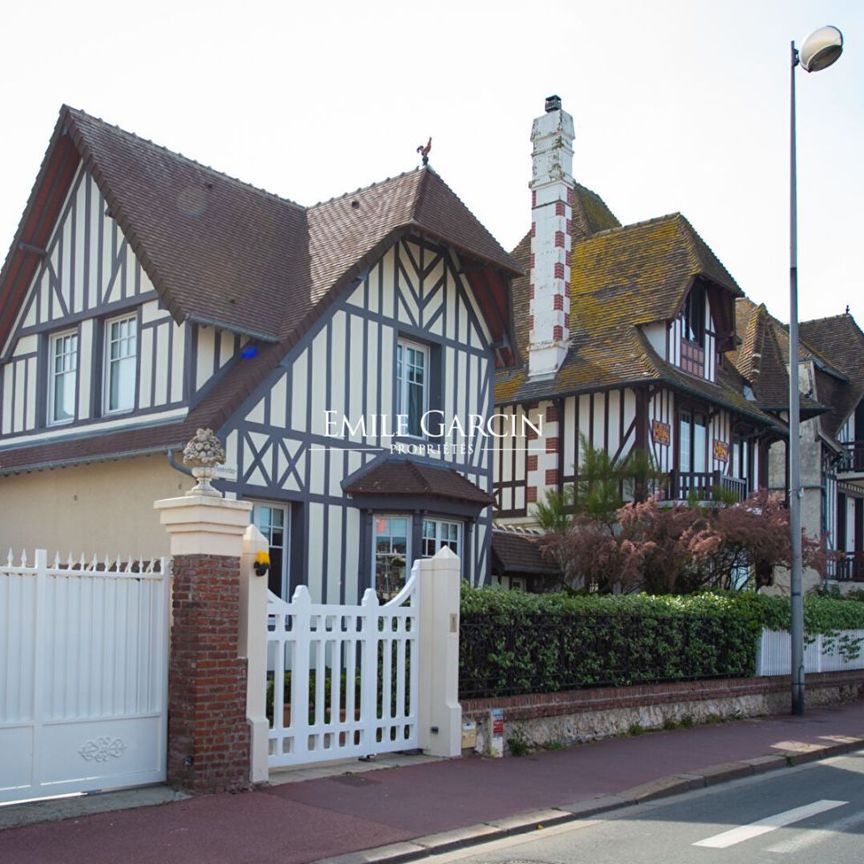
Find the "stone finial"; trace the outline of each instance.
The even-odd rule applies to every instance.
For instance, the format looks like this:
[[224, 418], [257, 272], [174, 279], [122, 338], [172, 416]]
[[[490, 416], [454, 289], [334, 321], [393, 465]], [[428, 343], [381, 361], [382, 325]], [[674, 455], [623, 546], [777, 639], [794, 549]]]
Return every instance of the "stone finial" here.
[[195, 436], [187, 444], [183, 452], [183, 463], [190, 468], [193, 475], [197, 481], [197, 485], [185, 494], [189, 495], [208, 495], [217, 496], [221, 493], [212, 487], [210, 481], [215, 476], [217, 467], [225, 463], [226, 458], [223, 446], [213, 430], [209, 429], [197, 429]]

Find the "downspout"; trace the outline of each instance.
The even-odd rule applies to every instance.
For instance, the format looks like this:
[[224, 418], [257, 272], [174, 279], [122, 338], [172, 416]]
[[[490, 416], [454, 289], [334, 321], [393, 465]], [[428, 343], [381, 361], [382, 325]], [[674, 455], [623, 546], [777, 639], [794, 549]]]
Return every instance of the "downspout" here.
[[167, 449], [166, 454], [167, 460], [170, 466], [175, 470], [190, 477], [193, 477], [192, 470], [177, 462], [174, 453], [173, 449]]

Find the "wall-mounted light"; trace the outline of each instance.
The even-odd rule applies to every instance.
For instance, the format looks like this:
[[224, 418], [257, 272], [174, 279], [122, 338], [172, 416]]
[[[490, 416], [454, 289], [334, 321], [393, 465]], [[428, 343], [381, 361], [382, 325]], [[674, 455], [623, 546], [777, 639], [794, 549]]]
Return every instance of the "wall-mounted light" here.
[[262, 576], [266, 575], [270, 567], [270, 560], [269, 553], [265, 551], [260, 551], [256, 553], [254, 564], [254, 570], [257, 576]]

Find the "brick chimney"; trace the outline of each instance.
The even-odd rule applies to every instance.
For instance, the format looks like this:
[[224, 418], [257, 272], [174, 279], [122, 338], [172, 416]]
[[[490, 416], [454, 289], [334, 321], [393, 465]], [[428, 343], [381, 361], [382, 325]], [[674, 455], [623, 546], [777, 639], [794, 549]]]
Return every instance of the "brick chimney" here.
[[546, 99], [545, 114], [534, 121], [531, 138], [533, 143], [532, 212], [530, 279], [529, 358], [529, 377], [533, 379], [551, 378], [556, 374], [566, 356], [569, 345], [571, 219], [573, 202], [572, 147], [574, 132], [572, 117], [562, 110], [559, 96], [551, 96]]

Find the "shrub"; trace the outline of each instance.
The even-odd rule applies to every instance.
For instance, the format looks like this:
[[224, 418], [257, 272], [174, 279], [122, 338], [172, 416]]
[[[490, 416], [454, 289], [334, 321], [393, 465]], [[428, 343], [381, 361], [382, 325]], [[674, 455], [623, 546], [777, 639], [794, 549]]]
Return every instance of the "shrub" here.
[[[789, 630], [790, 598], [761, 596], [751, 592], [722, 592], [687, 595], [537, 595], [463, 587], [460, 647], [460, 693], [463, 698], [554, 691], [593, 686], [617, 686], [664, 681], [720, 677], [745, 677], [754, 675], [757, 641], [763, 627], [772, 630]], [[839, 637], [837, 631], [864, 629], [864, 603], [823, 597], [805, 597], [805, 628], [810, 637], [820, 634], [837, 639], [838, 649], [850, 660], [862, 650], [858, 640]]]
[[705, 594], [689, 597], [634, 595], [536, 595], [468, 588], [463, 591], [460, 654], [460, 692], [463, 697], [545, 692], [591, 686], [636, 684], [672, 680], [752, 675], [755, 669], [756, 639], [762, 627], [756, 610], [744, 608], [732, 597]]

